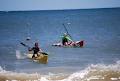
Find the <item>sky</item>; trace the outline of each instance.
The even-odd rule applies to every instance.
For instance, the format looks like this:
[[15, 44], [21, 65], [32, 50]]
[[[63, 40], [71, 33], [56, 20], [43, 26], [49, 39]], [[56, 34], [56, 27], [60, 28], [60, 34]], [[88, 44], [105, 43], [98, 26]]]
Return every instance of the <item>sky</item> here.
[[82, 9], [86, 8], [84, 9], [88, 8], [86, 9], [91, 8], [107, 8], [116, 7], [120, 7], [120, 0], [0, 0], [0, 11], [17, 11], [21, 10], [19, 11], [24, 10], [22, 11], [27, 10], [56, 10], [71, 9]]

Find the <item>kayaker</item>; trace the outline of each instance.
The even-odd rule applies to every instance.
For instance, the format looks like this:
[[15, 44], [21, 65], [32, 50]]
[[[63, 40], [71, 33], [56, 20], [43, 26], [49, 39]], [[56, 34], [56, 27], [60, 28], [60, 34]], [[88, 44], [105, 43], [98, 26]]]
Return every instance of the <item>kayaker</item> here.
[[29, 49], [29, 51], [33, 51], [33, 55], [32, 58], [35, 58], [35, 54], [37, 54], [37, 57], [38, 55], [39, 57], [38, 52], [42, 52], [42, 51], [39, 47], [38, 43], [37, 42], [35, 43], [33, 48]]
[[72, 41], [68, 34], [67, 33], [64, 33], [63, 37], [62, 35], [62, 45], [66, 46], [70, 44], [71, 41], [72, 43]]

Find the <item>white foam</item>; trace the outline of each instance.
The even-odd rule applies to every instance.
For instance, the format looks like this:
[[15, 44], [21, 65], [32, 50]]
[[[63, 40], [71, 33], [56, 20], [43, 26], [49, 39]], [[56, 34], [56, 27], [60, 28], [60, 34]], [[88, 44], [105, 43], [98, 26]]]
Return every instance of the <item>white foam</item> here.
[[3, 70], [3, 69], [0, 65], [0, 72], [4, 71]]
[[91, 64], [89, 68], [98, 70], [102, 70], [105, 71], [103, 70], [107, 71], [110, 70], [115, 71], [119, 71], [120, 73], [120, 61], [115, 62], [117, 63], [107, 65], [103, 64], [95, 64], [97, 65]]
[[50, 81], [44, 77], [41, 77], [42, 78], [37, 80], [39, 81]]
[[19, 50], [16, 50], [16, 58], [19, 59], [25, 59], [26, 58], [25, 54], [21, 54]]
[[21, 79], [25, 80], [24, 79], [27, 81], [39, 81], [40, 80], [41, 81], [41, 75], [37, 73], [30, 73], [32, 74], [24, 73], [19, 73], [10, 71], [6, 71], [1, 68], [0, 75], [0, 77], [5, 77], [9, 79], [5, 81], [20, 81]]
[[111, 78], [111, 80], [118, 80], [118, 78]]
[[[61, 77], [65, 75], [63, 73], [62, 76], [61, 75], [60, 73], [56, 74], [52, 73], [48, 73], [48, 75], [44, 75], [42, 76], [38, 73], [29, 74], [25, 73], [18, 73], [7, 71], [5, 71], [1, 66], [0, 69], [0, 74], [2, 73], [3, 75], [8, 76], [12, 76], [16, 77], [14, 76], [30, 77], [35, 77], [38, 79], [35, 81], [53, 81], [52, 79], [52, 77], [55, 77], [55, 80], [54, 81], [90, 81], [94, 79], [98, 80], [98, 79], [102, 80], [106, 78], [106, 77], [108, 78], [106, 75], [109, 74], [111, 74], [111, 76], [109, 79], [114, 80], [112, 81], [117, 80], [119, 80], [120, 78], [119, 76], [119, 78], [115, 78], [115, 76], [113, 76], [112, 77], [112, 73], [116, 73], [114, 74], [118, 76], [119, 74], [120, 76], [120, 61], [115, 62], [117, 63], [107, 65], [103, 64], [95, 64], [97, 65], [92, 64], [88, 66], [88, 67], [83, 70], [76, 72], [72, 74], [68, 74], [70, 75], [66, 77], [61, 80], [59, 77]], [[58, 77], [56, 77], [57, 75]]]
[[[107, 65], [103, 64], [95, 64], [97, 65], [91, 64], [90, 66], [83, 70], [82, 71], [71, 74], [69, 77], [63, 80], [59, 80], [62, 81], [81, 81], [79, 80], [84, 81], [90, 81], [92, 79], [106, 79], [104, 78], [107, 73], [109, 74], [109, 73], [113, 72], [117, 74], [118, 72], [120, 75], [120, 61], [118, 61], [114, 64]], [[113, 78], [109, 78], [112, 80], [116, 80], [117, 79], [118, 81], [118, 78], [115, 78], [111, 76]]]
[[0, 73], [2, 73], [6, 72], [0, 65]]

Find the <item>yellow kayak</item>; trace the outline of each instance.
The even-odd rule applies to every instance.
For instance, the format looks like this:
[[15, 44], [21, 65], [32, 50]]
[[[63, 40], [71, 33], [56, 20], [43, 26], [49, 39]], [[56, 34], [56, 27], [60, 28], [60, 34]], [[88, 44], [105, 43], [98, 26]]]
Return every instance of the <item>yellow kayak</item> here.
[[35, 62], [43, 63], [44, 64], [48, 63], [48, 54], [43, 52], [39, 52], [37, 57], [37, 54], [35, 54], [35, 58], [32, 58], [33, 54], [32, 51], [29, 51], [29, 53], [27, 55], [28, 58], [33, 60]]

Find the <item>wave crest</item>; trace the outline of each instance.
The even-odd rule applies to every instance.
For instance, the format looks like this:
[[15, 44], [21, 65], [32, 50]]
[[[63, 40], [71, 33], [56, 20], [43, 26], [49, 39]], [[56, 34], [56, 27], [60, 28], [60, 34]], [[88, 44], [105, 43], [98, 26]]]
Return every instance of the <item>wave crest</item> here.
[[85, 69], [71, 74], [59, 73], [56, 74], [48, 73], [48, 75], [42, 75], [38, 73], [30, 73], [32, 74], [25, 73], [21, 73], [6, 71], [1, 67], [0, 68], [0, 81], [12, 80], [25, 81], [35, 81], [33, 80], [38, 81], [120, 81], [120, 61], [118, 61], [114, 64], [108, 64], [110, 65], [101, 64], [95, 64], [97, 65], [92, 64], [85, 68]]

